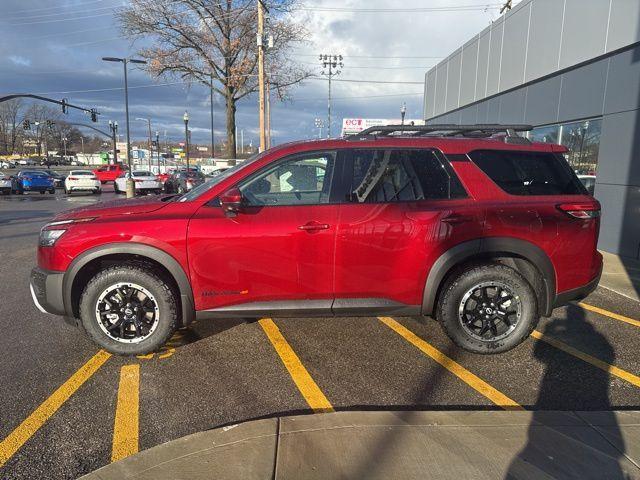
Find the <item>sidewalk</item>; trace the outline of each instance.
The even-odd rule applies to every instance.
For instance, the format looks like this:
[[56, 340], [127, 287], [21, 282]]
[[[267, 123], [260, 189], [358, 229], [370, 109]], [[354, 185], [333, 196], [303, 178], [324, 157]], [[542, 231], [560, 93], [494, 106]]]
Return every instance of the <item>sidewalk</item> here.
[[455, 480], [477, 478], [560, 478], [640, 478], [640, 412], [424, 411], [393, 412], [343, 412], [264, 419], [195, 434], [155, 447], [81, 477], [86, 480], [145, 479], [153, 480], [248, 479], [415, 479], [434, 478]]
[[640, 261], [618, 256], [607, 252], [601, 251], [604, 261], [602, 277], [599, 285], [636, 301], [640, 301]]

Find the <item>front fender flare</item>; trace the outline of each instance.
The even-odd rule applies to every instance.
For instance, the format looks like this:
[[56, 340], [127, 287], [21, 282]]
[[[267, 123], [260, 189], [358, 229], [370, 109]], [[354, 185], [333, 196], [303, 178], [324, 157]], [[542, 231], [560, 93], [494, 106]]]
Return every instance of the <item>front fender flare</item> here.
[[159, 263], [170, 272], [177, 284], [179, 291], [182, 309], [182, 325], [186, 327], [195, 317], [194, 296], [188, 276], [178, 261], [171, 255], [155, 247], [140, 243], [109, 243], [87, 250], [74, 259], [65, 273], [63, 281], [63, 300], [65, 311], [70, 318], [75, 316], [72, 305], [72, 288], [74, 280], [80, 270], [91, 261], [108, 255], [119, 254], [130, 254], [148, 258]]

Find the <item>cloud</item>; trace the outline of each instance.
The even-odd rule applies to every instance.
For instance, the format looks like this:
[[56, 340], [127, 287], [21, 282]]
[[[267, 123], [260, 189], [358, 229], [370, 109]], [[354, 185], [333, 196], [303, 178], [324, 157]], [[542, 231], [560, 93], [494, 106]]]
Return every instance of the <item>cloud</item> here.
[[21, 56], [13, 55], [12, 55], [7, 58], [14, 64], [20, 66], [29, 66], [31, 65], [31, 61], [27, 58]]
[[[369, 13], [334, 10], [330, 11], [297, 11], [292, 14], [293, 21], [303, 22], [310, 32], [308, 44], [298, 46], [291, 56], [320, 75], [319, 53], [338, 53], [344, 55], [344, 67], [332, 86], [332, 134], [339, 134], [342, 117], [398, 118], [401, 102], [407, 102], [407, 118], [422, 118], [422, 85], [400, 84], [349, 83], [340, 80], [362, 80], [422, 82], [428, 69], [498, 17], [496, 11]], [[109, 7], [121, 7], [123, 0], [66, 0], [53, 3], [48, 0], [31, 0], [26, 8], [24, 0], [3, 0], [3, 41], [0, 45], [0, 66], [3, 72], [1, 93], [76, 92], [67, 94], [52, 94], [54, 98], [68, 97], [73, 103], [99, 108], [102, 128], [110, 120], [118, 120], [124, 134], [124, 98], [121, 64], [101, 62], [101, 57], [134, 55], [137, 47], [125, 39], [114, 39], [119, 29]], [[200, 86], [169, 85], [134, 88], [157, 83], [142, 71], [132, 69], [130, 73], [130, 117], [151, 117], [153, 129], [170, 138], [181, 139], [184, 131], [182, 116], [185, 110], [189, 111], [195, 142], [210, 142], [209, 90]], [[272, 137], [276, 143], [318, 135], [313, 121], [316, 117], [327, 119], [327, 79], [309, 79], [290, 91], [291, 100], [281, 101], [272, 96]], [[366, 8], [423, 7], [421, 0], [394, 1], [388, 0], [317, 0], [304, 4], [316, 8], [362, 9]], [[238, 103], [237, 118], [238, 131], [244, 130], [245, 142], [257, 141], [257, 98], [252, 94]], [[216, 94], [214, 129], [217, 137], [225, 135], [224, 100]], [[146, 124], [131, 120], [132, 138], [146, 138]], [[450, 6], [452, 0], [430, 0], [429, 7]], [[69, 121], [88, 121], [82, 113], [70, 113]], [[463, 5], [486, 5], [487, 0], [464, 0]]]

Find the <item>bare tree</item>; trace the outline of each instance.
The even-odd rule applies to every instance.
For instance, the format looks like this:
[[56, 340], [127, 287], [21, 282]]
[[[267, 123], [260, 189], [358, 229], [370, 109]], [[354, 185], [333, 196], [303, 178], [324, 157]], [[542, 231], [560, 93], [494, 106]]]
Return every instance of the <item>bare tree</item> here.
[[47, 126], [47, 121], [56, 122], [61, 114], [58, 110], [49, 106], [38, 103], [32, 103], [26, 112], [24, 118], [31, 122], [31, 129], [28, 135], [36, 142], [38, 156], [43, 155], [42, 148], [44, 145], [44, 156], [47, 156], [47, 151], [53, 139], [52, 134], [52, 129]]
[[2, 140], [3, 152], [11, 154], [15, 152], [18, 139], [20, 135], [19, 125], [21, 122], [21, 115], [23, 108], [23, 104], [21, 99], [14, 99], [6, 102], [0, 103], [0, 137]]
[[[208, 85], [226, 99], [227, 154], [231, 159], [236, 157], [235, 118], [237, 101], [258, 89], [257, 67], [258, 57], [256, 42], [257, 28], [257, 0], [161, 0], [154, 2], [147, 0], [131, 0], [129, 5], [118, 13], [123, 34], [133, 39], [147, 37], [153, 40], [153, 45], [140, 50], [139, 54], [149, 60], [147, 71], [156, 77], [171, 76]], [[304, 41], [306, 32], [303, 26], [291, 22], [285, 14], [298, 0], [276, 0], [271, 8], [271, 15], [268, 25], [268, 31], [274, 38], [274, 46], [269, 51], [267, 57], [269, 71], [273, 72], [270, 80], [272, 87], [282, 96], [288, 87], [297, 83], [310, 75], [309, 71], [293, 61], [287, 53], [294, 44]]]

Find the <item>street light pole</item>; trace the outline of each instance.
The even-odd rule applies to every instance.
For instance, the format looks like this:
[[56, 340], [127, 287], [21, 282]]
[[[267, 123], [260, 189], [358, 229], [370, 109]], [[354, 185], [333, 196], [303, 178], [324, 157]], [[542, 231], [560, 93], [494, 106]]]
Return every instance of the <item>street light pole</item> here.
[[404, 101], [403, 103], [400, 110], [401, 116], [401, 125], [404, 125], [405, 118], [406, 112], [406, 104]]
[[127, 157], [129, 172], [129, 176], [126, 183], [126, 194], [127, 198], [132, 198], [135, 194], [133, 179], [131, 176], [132, 167], [131, 158], [130, 125], [128, 91], [128, 74], [127, 63], [141, 64], [145, 64], [148, 62], [142, 60], [126, 58], [108, 57], [103, 57], [101, 60], [111, 62], [119, 62], [123, 63], [124, 75], [125, 101], [126, 129], [127, 153]]
[[187, 174], [189, 171], [189, 162], [190, 158], [189, 153], [189, 132], [188, 128], [189, 116], [187, 111], [185, 111], [183, 118], [185, 126], [185, 148], [186, 160]]
[[157, 158], [158, 174], [162, 173], [160, 170], [160, 154], [159, 131], [156, 131], [155, 134], [156, 140], [157, 154]]

